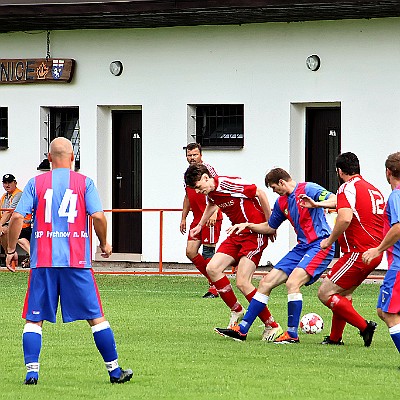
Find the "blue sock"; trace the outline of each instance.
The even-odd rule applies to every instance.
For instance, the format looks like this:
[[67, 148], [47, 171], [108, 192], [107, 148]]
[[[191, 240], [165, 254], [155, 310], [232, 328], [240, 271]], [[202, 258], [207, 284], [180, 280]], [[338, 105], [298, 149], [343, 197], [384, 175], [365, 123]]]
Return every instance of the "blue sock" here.
[[92, 331], [95, 343], [97, 348], [102, 356], [110, 376], [118, 378], [121, 374], [121, 370], [118, 364], [118, 356], [114, 337], [113, 332], [107, 320], [92, 327]]
[[287, 331], [291, 337], [296, 338], [298, 337], [298, 329], [302, 308], [302, 293], [294, 293], [288, 295], [288, 327]]
[[392, 339], [398, 351], [400, 352], [400, 324], [398, 324], [394, 326], [390, 328], [389, 327], [389, 332]]
[[39, 357], [42, 345], [42, 328], [38, 325], [31, 323], [26, 323], [24, 327], [23, 334], [22, 338], [23, 346], [24, 359], [27, 371], [26, 378], [27, 380], [31, 378], [38, 379], [39, 365]]
[[256, 293], [250, 302], [248, 309], [243, 319], [239, 325], [241, 334], [247, 334], [250, 328], [254, 321], [257, 317], [263, 310], [268, 302], [269, 297], [257, 291]]

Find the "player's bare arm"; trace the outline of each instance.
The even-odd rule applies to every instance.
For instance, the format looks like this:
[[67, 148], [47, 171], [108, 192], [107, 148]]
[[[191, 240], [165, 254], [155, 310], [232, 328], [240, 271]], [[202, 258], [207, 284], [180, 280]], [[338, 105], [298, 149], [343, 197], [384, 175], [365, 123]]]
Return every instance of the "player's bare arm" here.
[[188, 213], [189, 215], [190, 208], [190, 204], [187, 195], [185, 195], [183, 203], [181, 220], [180, 225], [180, 232], [183, 234], [187, 233], [186, 232], [186, 220]]
[[255, 233], [258, 233], [270, 235], [274, 235], [276, 234], [276, 230], [269, 227], [268, 222], [267, 222], [256, 224], [255, 224], [247, 222], [243, 223], [235, 224], [227, 229], [227, 232], [229, 235], [234, 233], [238, 234], [247, 228], [248, 229]]
[[14, 212], [11, 217], [9, 225], [8, 234], [8, 243], [6, 259], [6, 266], [10, 271], [15, 272], [15, 270], [12, 266], [12, 262], [18, 263], [18, 255], [16, 249], [18, 239], [22, 228], [24, 216], [16, 212]]
[[107, 234], [107, 222], [103, 212], [97, 212], [91, 215], [93, 222], [93, 226], [100, 243], [99, 246], [102, 252], [101, 255], [102, 257], [107, 258], [112, 254], [112, 246], [108, 243], [106, 238]]
[[207, 222], [214, 213], [218, 210], [218, 206], [212, 203], [208, 202], [203, 214], [203, 215], [198, 225], [195, 227], [190, 231], [190, 235], [194, 237], [200, 232], [202, 228]]
[[395, 223], [390, 229], [381, 243], [378, 247], [372, 248], [363, 253], [362, 257], [363, 263], [369, 264], [375, 258], [395, 244], [396, 242], [400, 240], [400, 223]]
[[304, 194], [300, 194], [299, 197], [299, 203], [301, 207], [308, 208], [322, 208], [335, 209], [336, 207], [337, 201], [337, 197], [336, 195], [332, 193], [327, 199], [320, 201], [316, 201]]
[[259, 188], [257, 188], [256, 195], [259, 201], [265, 215], [267, 221], [270, 218], [271, 214], [271, 209], [267, 196], [263, 190]]
[[322, 240], [320, 244], [320, 248], [324, 250], [332, 245], [345, 231], [350, 224], [352, 220], [353, 216], [353, 212], [351, 208], [342, 208], [338, 210], [338, 215], [333, 229], [331, 235], [327, 238]]
[[210, 227], [214, 226], [217, 220], [218, 212], [218, 208], [212, 215], [209, 219], [206, 224], [206, 226]]

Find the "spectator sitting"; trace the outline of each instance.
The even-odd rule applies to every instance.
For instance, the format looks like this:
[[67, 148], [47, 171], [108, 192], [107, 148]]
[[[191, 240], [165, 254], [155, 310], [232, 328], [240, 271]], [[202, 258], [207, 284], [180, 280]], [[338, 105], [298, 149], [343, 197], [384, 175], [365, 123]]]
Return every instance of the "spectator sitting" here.
[[[8, 237], [8, 225], [13, 211], [10, 210], [6, 211], [1, 209], [15, 209], [23, 192], [17, 187], [17, 183], [14, 175], [10, 174], [5, 174], [2, 180], [5, 191], [0, 200], [0, 244], [7, 253]], [[29, 256], [30, 253], [30, 239], [32, 230], [31, 227], [32, 214], [27, 214], [24, 219], [22, 230], [17, 243], [26, 251]], [[22, 267], [29, 267], [29, 257], [22, 262]]]

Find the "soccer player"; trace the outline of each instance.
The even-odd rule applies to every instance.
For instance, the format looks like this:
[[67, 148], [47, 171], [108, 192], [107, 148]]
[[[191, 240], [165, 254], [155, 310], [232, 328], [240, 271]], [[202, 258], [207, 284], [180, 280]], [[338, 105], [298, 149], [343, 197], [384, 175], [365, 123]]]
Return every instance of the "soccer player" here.
[[[212, 176], [209, 170], [203, 164], [192, 164], [185, 173], [185, 181], [188, 186], [194, 188], [197, 192], [208, 196], [208, 202], [203, 215], [197, 226], [191, 230], [191, 235], [196, 236], [214, 212], [219, 208], [225, 213], [233, 224], [248, 221], [259, 223], [266, 221], [271, 212], [266, 194], [255, 185], [247, 182], [240, 178], [235, 178], [224, 176]], [[224, 270], [230, 266], [237, 265], [236, 280], [237, 286], [249, 302], [257, 291], [251, 281], [253, 274], [259, 263], [263, 251], [267, 245], [268, 239], [266, 235], [254, 233], [246, 229], [242, 234], [228, 237], [219, 247], [207, 266], [207, 271], [221, 298], [231, 310], [231, 316], [228, 326], [233, 326], [244, 315], [245, 311], [234, 293], [228, 277], [224, 274]], [[262, 340], [272, 341], [278, 335], [282, 333], [282, 329], [279, 324], [275, 322], [268, 309], [265, 305], [258, 315], [266, 327], [262, 335]]]
[[[335, 345], [343, 345], [342, 337], [346, 322], [358, 328], [363, 339], [365, 347], [370, 347], [377, 324], [373, 321], [366, 321], [354, 308], [352, 304], [352, 293], [381, 262], [382, 256], [377, 257], [367, 266], [362, 260], [362, 253], [373, 246], [377, 246], [382, 241], [383, 233], [383, 215], [385, 203], [383, 196], [380, 191], [361, 177], [358, 157], [354, 153], [348, 152], [339, 155], [336, 160], [337, 174], [341, 185], [337, 192], [337, 218], [331, 235], [320, 243], [321, 249], [326, 249], [338, 240], [342, 255], [329, 272], [319, 288], [318, 296], [322, 303], [332, 310], [332, 323], [330, 335], [324, 338], [322, 344]], [[303, 198], [303, 206], [324, 206], [324, 202], [315, 203], [311, 198]]]
[[123, 383], [130, 380], [133, 374], [130, 369], [124, 370], [119, 367], [116, 346], [112, 329], [105, 318], [91, 265], [91, 252], [88, 228], [88, 215], [91, 215], [95, 232], [99, 240], [103, 257], [110, 257], [112, 249], [106, 238], [107, 224], [96, 187], [91, 179], [72, 170], [74, 155], [71, 142], [60, 136], [51, 142], [48, 158], [52, 165], [53, 170], [30, 179], [11, 218], [6, 262], [9, 266], [13, 260], [18, 262], [18, 256], [15, 248], [25, 215], [33, 209], [35, 215], [31, 243], [31, 256], [29, 281], [22, 315], [26, 322], [23, 332], [23, 350], [27, 372], [24, 385], [36, 385], [38, 381], [39, 365], [39, 357], [42, 345], [42, 332], [43, 320], [55, 323], [58, 304], [60, 300], [63, 322], [87, 320], [91, 328], [96, 346], [103, 358], [108, 371], [111, 383]]
[[336, 196], [319, 185], [310, 182], [296, 183], [284, 169], [276, 168], [268, 172], [265, 178], [265, 184], [279, 195], [268, 222], [255, 223], [247, 222], [234, 225], [228, 229], [228, 233], [233, 237], [240, 235], [245, 229], [255, 233], [273, 235], [281, 224], [288, 219], [297, 233], [298, 244], [289, 253], [280, 260], [270, 272], [261, 279], [257, 292], [251, 301], [247, 312], [240, 324], [227, 329], [221, 328], [215, 328], [219, 334], [241, 341], [246, 339], [248, 331], [259, 313], [267, 304], [272, 289], [285, 282], [288, 293], [288, 330], [275, 339], [274, 343], [287, 344], [299, 343], [298, 329], [302, 307], [302, 295], [300, 290], [303, 285], [310, 285], [318, 279], [328, 266], [334, 255], [334, 244], [324, 250], [320, 250], [320, 242], [329, 236], [331, 231], [322, 208], [309, 209], [301, 206], [301, 196], [306, 195], [317, 201], [326, 200], [333, 208], [336, 204]]
[[388, 156], [385, 163], [387, 180], [391, 187], [392, 191], [388, 198], [384, 214], [384, 237], [382, 242], [376, 247], [370, 249], [363, 253], [362, 258], [366, 264], [370, 264], [375, 258], [380, 257], [383, 252], [387, 251], [388, 268], [380, 290], [377, 307], [378, 316], [384, 321], [389, 329], [389, 333], [399, 353], [400, 351], [400, 293], [399, 289], [400, 283], [400, 152], [396, 152]]
[[[212, 284], [210, 279], [206, 271], [206, 267], [209, 259], [214, 255], [216, 244], [219, 239], [222, 222], [222, 213], [218, 208], [202, 228], [198, 236], [194, 237], [190, 235], [190, 230], [196, 226], [200, 220], [206, 207], [206, 196], [185, 185], [186, 192], [184, 197], [182, 215], [180, 225], [180, 230], [182, 234], [186, 234], [186, 219], [191, 209], [193, 216], [193, 220], [190, 226], [187, 243], [186, 251], [186, 255], [201, 273], [206, 277], [209, 282], [209, 290], [204, 294], [203, 298], [214, 298], [218, 296], [218, 292]], [[216, 175], [215, 169], [209, 165], [202, 162], [202, 152], [201, 145], [197, 143], [189, 143], [186, 148], [186, 157], [189, 165], [199, 163], [206, 166], [212, 176]], [[199, 249], [202, 244], [202, 254], [199, 254]]]

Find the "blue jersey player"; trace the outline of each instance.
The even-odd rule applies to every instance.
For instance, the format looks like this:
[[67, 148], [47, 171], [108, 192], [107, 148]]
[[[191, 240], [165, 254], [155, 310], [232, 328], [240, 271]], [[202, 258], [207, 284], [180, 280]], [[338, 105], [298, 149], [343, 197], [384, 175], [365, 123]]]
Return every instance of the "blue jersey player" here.
[[91, 327], [95, 343], [104, 360], [111, 383], [124, 383], [132, 378], [133, 373], [130, 369], [124, 370], [119, 367], [118, 358], [113, 332], [104, 315], [97, 286], [91, 266], [91, 253], [88, 226], [88, 215], [91, 215], [95, 232], [99, 240], [103, 257], [110, 257], [112, 250], [106, 238], [107, 224], [97, 190], [91, 179], [71, 170], [74, 158], [72, 145], [69, 140], [59, 137], [51, 142], [48, 158], [52, 165], [52, 171], [32, 178], [25, 188], [19, 203], [11, 219], [9, 227], [9, 239], [6, 263], [10, 266], [12, 261], [19, 261], [15, 248], [25, 215], [33, 210], [35, 215], [31, 241], [31, 268], [23, 312], [23, 317], [26, 321], [23, 332], [23, 349], [27, 373], [24, 383], [28, 385], [36, 385], [38, 381], [39, 365], [39, 357], [42, 345], [42, 330], [43, 320], [55, 323], [58, 303], [60, 301], [63, 322], [71, 322], [77, 320], [87, 320]]
[[251, 326], [260, 311], [266, 306], [272, 289], [285, 282], [288, 293], [288, 330], [274, 340], [275, 343], [288, 344], [299, 343], [298, 332], [299, 321], [302, 309], [302, 295], [300, 290], [303, 285], [310, 285], [318, 279], [332, 261], [334, 254], [334, 245], [322, 251], [319, 243], [325, 238], [329, 237], [331, 230], [326, 220], [323, 208], [308, 209], [302, 206], [302, 198], [308, 197], [317, 202], [322, 201], [330, 203], [333, 209], [336, 204], [336, 195], [328, 191], [319, 185], [310, 182], [296, 183], [286, 171], [280, 168], [276, 168], [268, 172], [265, 178], [265, 184], [280, 196], [276, 201], [271, 216], [267, 222], [258, 224], [246, 223], [237, 224], [228, 229], [228, 233], [237, 234], [248, 227], [252, 232], [274, 235], [277, 229], [285, 220], [289, 220], [297, 235], [297, 244], [287, 255], [282, 258], [268, 274], [263, 277], [244, 317], [240, 324], [230, 329], [218, 328], [214, 329], [220, 334], [238, 340], [245, 340]]
[[387, 325], [391, 338], [397, 349], [400, 353], [400, 255], [400, 152], [389, 155], [385, 163], [387, 180], [391, 187], [392, 191], [388, 198], [384, 214], [384, 239], [378, 247], [372, 248], [363, 253], [363, 261], [368, 264], [385, 251], [387, 252], [388, 270], [381, 286], [377, 306], [377, 311], [378, 315]]

